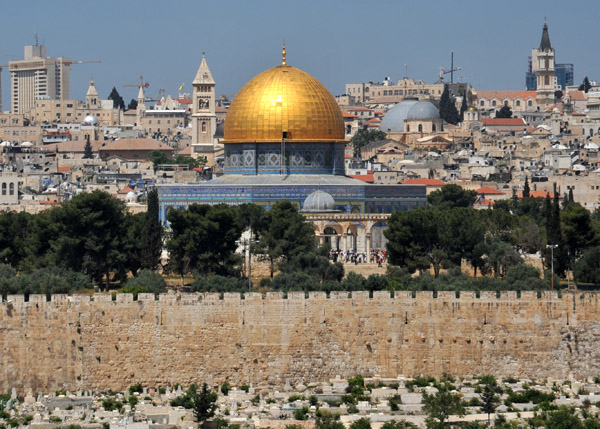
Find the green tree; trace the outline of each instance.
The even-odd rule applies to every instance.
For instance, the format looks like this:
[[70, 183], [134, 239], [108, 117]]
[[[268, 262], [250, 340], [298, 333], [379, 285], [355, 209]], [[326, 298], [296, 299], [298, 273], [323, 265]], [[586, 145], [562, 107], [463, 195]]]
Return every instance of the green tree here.
[[350, 141], [351, 141], [355, 157], [360, 158], [361, 154], [361, 149], [368, 144], [372, 142], [383, 140], [388, 136], [385, 132], [378, 130], [368, 130], [366, 131], [359, 131], [352, 137]]
[[560, 216], [561, 229], [564, 236], [564, 246], [567, 248], [568, 266], [572, 267], [574, 263], [581, 255], [584, 250], [594, 244], [596, 239], [592, 226], [590, 212], [579, 204], [574, 202], [569, 204], [561, 211]]
[[263, 254], [270, 263], [270, 274], [272, 279], [277, 264], [281, 268], [300, 255], [316, 250], [314, 229], [313, 225], [307, 222], [290, 201], [284, 200], [276, 203], [273, 206], [265, 215], [265, 223], [266, 227], [260, 234], [259, 241], [256, 246], [257, 252]]
[[591, 88], [591, 84], [587, 76], [585, 76], [583, 81], [581, 85], [578, 88], [579, 91], [584, 91], [586, 94]]
[[371, 423], [369, 418], [363, 417], [355, 421], [350, 425], [350, 429], [371, 429]]
[[574, 274], [578, 281], [589, 283], [600, 284], [600, 264], [597, 263], [600, 261], [600, 246], [599, 246], [589, 248], [583, 252], [581, 258], [577, 260], [574, 266]]
[[496, 383], [486, 383], [483, 388], [482, 393], [480, 394], [482, 405], [481, 410], [488, 415], [488, 427], [490, 423], [490, 416], [492, 412], [493, 414], [500, 403], [500, 398], [497, 394], [498, 389]]
[[242, 229], [236, 219], [234, 208], [223, 204], [214, 206], [193, 204], [186, 210], [176, 209], [168, 209], [167, 218], [170, 224], [171, 234], [166, 246], [169, 251], [169, 268], [182, 276], [191, 271], [203, 275], [218, 274], [222, 275], [235, 274], [240, 261], [239, 256], [234, 254], [237, 247], [236, 241], [240, 238]]
[[160, 265], [163, 242], [163, 228], [159, 219], [159, 201], [157, 188], [153, 188], [148, 192], [147, 205], [147, 211], [145, 215], [145, 220], [143, 234], [141, 237], [141, 267], [152, 270], [157, 269]]
[[525, 199], [530, 197], [530, 188], [528, 178], [527, 176], [524, 184], [522, 197]]
[[462, 101], [460, 111], [459, 118], [459, 122], [461, 122], [461, 124], [464, 120], [464, 115], [468, 108], [468, 99], [466, 89], [463, 93]]
[[127, 110], [136, 110], [138, 105], [138, 101], [137, 100], [132, 98], [127, 106]]
[[128, 256], [124, 253], [125, 221], [125, 204], [103, 191], [95, 191], [90, 193], [82, 193], [58, 207], [52, 209], [50, 216], [51, 220], [58, 232], [56, 241], [52, 245], [54, 264], [87, 274], [99, 285], [103, 284], [101, 279], [105, 276], [107, 287], [110, 280], [110, 272], [123, 267]]
[[88, 134], [86, 137], [86, 142], [84, 148], [84, 154], [83, 159], [92, 159], [93, 157], [93, 152], [90, 140], [90, 136]]
[[208, 419], [214, 416], [217, 405], [216, 403], [217, 399], [217, 393], [211, 391], [208, 387], [206, 383], [203, 383], [202, 389], [198, 392], [195, 388], [191, 396], [193, 404], [193, 414], [200, 427]]
[[28, 256], [29, 251], [27, 244], [30, 240], [34, 222], [34, 217], [28, 213], [8, 211], [0, 214], [0, 263], [8, 264], [17, 269]]
[[108, 97], [109, 100], [113, 100], [113, 105], [114, 103], [115, 108], [118, 108], [124, 111], [125, 105], [123, 98], [120, 95], [116, 88], [117, 87], [113, 87]]
[[439, 110], [441, 119], [451, 124], [455, 124], [458, 123], [459, 115], [455, 103], [455, 99], [450, 96], [449, 87], [445, 83], [443, 92], [440, 99]]
[[427, 197], [428, 205], [435, 208], [444, 209], [455, 207], [472, 207], [478, 197], [476, 191], [470, 190], [465, 190], [458, 185], [452, 184], [447, 185], [443, 186], [438, 190], [431, 192]]
[[574, 408], [570, 407], [566, 407], [562, 406], [557, 410], [549, 412], [545, 424], [546, 429], [581, 429], [584, 427], [582, 422], [575, 412]]
[[512, 110], [506, 105], [500, 109], [496, 111], [495, 119], [496, 118], [512, 118]]
[[174, 160], [166, 155], [165, 152], [158, 150], [154, 150], [148, 153], [148, 160], [153, 163], [153, 164], [155, 171], [158, 167], [158, 165], [171, 164], [172, 164]]
[[166, 292], [167, 286], [163, 277], [159, 274], [153, 271], [146, 269], [142, 269], [136, 276], [126, 281], [123, 288], [120, 291], [124, 293], [133, 293], [137, 296], [138, 293], [152, 293], [157, 294]]
[[423, 410], [427, 415], [426, 423], [428, 428], [435, 427], [444, 426], [450, 415], [456, 415], [463, 416], [465, 412], [461, 397], [458, 393], [451, 392], [445, 384], [441, 383], [438, 388], [438, 392], [434, 394], [423, 393]]
[[315, 425], [316, 429], [344, 429], [345, 427], [343, 423], [339, 420], [340, 418], [339, 414], [334, 414], [330, 412], [322, 410], [319, 410], [316, 415], [316, 420]]
[[383, 424], [382, 429], [408, 429], [417, 428], [417, 426], [411, 423], [404, 420], [400, 420], [398, 421], [388, 421]]

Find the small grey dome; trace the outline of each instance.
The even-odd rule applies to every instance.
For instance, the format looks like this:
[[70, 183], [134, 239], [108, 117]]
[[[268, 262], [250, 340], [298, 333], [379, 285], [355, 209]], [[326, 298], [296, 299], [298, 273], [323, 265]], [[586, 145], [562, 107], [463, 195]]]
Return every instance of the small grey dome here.
[[334, 198], [329, 194], [323, 191], [317, 190], [308, 195], [305, 200], [303, 204], [301, 212], [327, 212], [336, 211], [336, 204]]
[[412, 121], [423, 121], [436, 120], [440, 119], [439, 111], [431, 102], [427, 101], [420, 101], [412, 106], [410, 110], [408, 111], [407, 120]]
[[406, 100], [397, 104], [388, 111], [385, 115], [380, 124], [380, 130], [384, 132], [404, 132], [404, 122], [407, 118], [408, 113], [411, 108], [419, 102], [412, 100]]
[[84, 119], [82, 123], [82, 125], [91, 126], [97, 126], [99, 125], [99, 121], [97, 117], [93, 115], [87, 115]]

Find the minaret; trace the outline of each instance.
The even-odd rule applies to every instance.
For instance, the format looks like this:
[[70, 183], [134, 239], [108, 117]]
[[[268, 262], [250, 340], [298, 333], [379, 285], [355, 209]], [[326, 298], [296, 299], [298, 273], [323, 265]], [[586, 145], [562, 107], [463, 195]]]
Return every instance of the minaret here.
[[88, 109], [95, 109], [99, 108], [99, 95], [95, 87], [95, 82], [91, 79], [90, 84], [90, 85], [86, 94], [86, 102]]
[[145, 102], [145, 96], [143, 88], [143, 85], [140, 85], [138, 94], [137, 98], [136, 119], [136, 123], [138, 127], [143, 128], [143, 122], [144, 114], [146, 109]]
[[536, 73], [537, 85], [537, 96], [536, 98], [538, 106], [547, 106], [555, 102], [556, 78], [554, 74], [555, 66], [555, 52], [550, 43], [547, 23], [545, 20], [543, 28], [542, 36], [539, 48], [532, 50], [532, 70]]
[[202, 60], [196, 75], [192, 83], [193, 87], [192, 134], [192, 157], [196, 158], [201, 157], [205, 157], [207, 161], [207, 165], [211, 166], [215, 164], [215, 153], [216, 149], [215, 145], [214, 136], [216, 129], [215, 100], [215, 83], [203, 53]]

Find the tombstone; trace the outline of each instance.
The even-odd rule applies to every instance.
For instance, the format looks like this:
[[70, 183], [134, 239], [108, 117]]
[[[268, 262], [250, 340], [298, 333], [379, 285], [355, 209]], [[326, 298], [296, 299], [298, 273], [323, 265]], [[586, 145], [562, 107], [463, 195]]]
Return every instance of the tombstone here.
[[37, 424], [42, 423], [42, 419], [40, 414], [39, 413], [35, 413], [33, 417], [33, 421], [32, 422]]
[[35, 398], [34, 398], [31, 390], [29, 390], [29, 391], [25, 397], [24, 399], [24, 403], [27, 404], [31, 404], [35, 403]]
[[37, 403], [41, 403], [43, 398], [41, 393], [39, 393], [36, 400]]
[[176, 396], [178, 396], [178, 397], [182, 395], [183, 395], [183, 393], [181, 385], [178, 385], [177, 392], [176, 391]]
[[254, 388], [252, 383], [251, 382], [248, 392], [248, 394], [253, 395], [255, 395], [255, 388]]
[[143, 395], [147, 395], [148, 393], [148, 389], [147, 387], [143, 387]]
[[82, 395], [82, 391], [81, 390], [77, 390], [76, 395], [79, 399]]
[[284, 389], [285, 392], [288, 392], [292, 390], [291, 387], [290, 382], [289, 384], [289, 379], [286, 379], [286, 383]]
[[234, 399], [233, 398], [231, 405], [231, 407], [232, 411], [236, 411], [237, 409], [237, 401]]
[[11, 391], [11, 398], [12, 400], [16, 400], [17, 398], [17, 392], [15, 387], [13, 387]]

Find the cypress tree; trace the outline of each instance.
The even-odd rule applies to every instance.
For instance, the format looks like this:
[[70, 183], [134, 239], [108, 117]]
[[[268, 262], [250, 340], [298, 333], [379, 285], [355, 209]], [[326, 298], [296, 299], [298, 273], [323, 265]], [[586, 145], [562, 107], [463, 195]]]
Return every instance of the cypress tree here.
[[463, 94], [463, 100], [461, 106], [459, 118], [459, 122], [461, 122], [461, 124], [464, 120], [464, 115], [468, 108], [468, 102], [466, 89]]
[[159, 202], [157, 189], [155, 188], [148, 192], [146, 219], [144, 230], [146, 230], [142, 238], [141, 236], [142, 244], [141, 267], [146, 269], [155, 270], [160, 264], [162, 249], [163, 228], [159, 219]]
[[459, 117], [458, 111], [456, 108], [454, 98], [450, 97], [449, 89], [447, 83], [444, 87], [444, 90], [440, 99], [440, 108], [439, 106], [440, 117], [445, 121], [450, 124], [457, 124]]
[[569, 203], [575, 202], [574, 201], [573, 189], [571, 187], [569, 190], [568, 199]]
[[526, 177], [526, 178], [523, 190], [523, 198], [529, 198], [530, 196], [530, 188], [528, 180], [528, 177]]
[[92, 159], [93, 157], [93, 153], [89, 135], [87, 136], [86, 137], [86, 143], [84, 149], [84, 154], [83, 158], [86, 159]]

